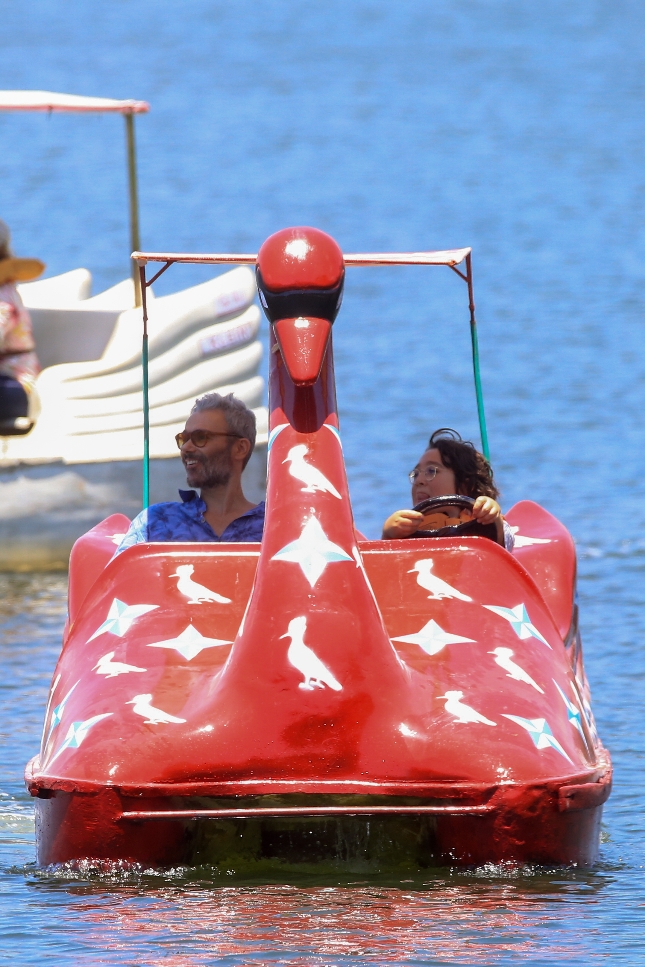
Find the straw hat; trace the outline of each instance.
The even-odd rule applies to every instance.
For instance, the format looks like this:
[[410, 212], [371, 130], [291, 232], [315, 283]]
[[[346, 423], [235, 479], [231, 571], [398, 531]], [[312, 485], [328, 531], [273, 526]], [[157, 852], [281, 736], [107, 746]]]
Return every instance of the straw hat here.
[[10, 246], [10, 230], [6, 224], [0, 219], [0, 285], [10, 282], [23, 282], [32, 280], [41, 275], [45, 268], [45, 264], [40, 260], [14, 257]]

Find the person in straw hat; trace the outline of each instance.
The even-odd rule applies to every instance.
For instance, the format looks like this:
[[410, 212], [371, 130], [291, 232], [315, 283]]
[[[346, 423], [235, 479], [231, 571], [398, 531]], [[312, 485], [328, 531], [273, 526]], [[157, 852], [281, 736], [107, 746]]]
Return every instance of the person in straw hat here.
[[45, 265], [40, 260], [14, 257], [10, 245], [10, 232], [8, 226], [0, 219], [0, 434], [28, 432], [33, 425], [38, 411], [35, 381], [40, 369], [33, 338], [31, 319], [16, 287], [16, 282], [25, 282], [36, 278], [44, 272]]

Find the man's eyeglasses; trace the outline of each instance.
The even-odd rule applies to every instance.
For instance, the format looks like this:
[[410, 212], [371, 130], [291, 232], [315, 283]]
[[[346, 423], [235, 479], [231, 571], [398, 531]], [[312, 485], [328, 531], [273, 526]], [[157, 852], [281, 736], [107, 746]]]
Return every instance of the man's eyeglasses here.
[[241, 438], [239, 434], [227, 433], [228, 432], [202, 430], [198, 429], [191, 432], [181, 432], [175, 436], [176, 444], [180, 450], [189, 440], [195, 446], [202, 449], [210, 439], [217, 436], [221, 436]]
[[422, 475], [426, 481], [432, 481], [436, 476], [440, 468], [431, 465], [423, 470], [417, 468], [411, 471], [408, 475], [409, 480], [411, 484], [414, 484], [417, 479]]

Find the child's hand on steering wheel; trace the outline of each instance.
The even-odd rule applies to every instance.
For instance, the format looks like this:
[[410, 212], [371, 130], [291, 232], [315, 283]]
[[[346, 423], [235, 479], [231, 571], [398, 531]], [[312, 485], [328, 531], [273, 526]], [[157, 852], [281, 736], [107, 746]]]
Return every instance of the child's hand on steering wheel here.
[[472, 511], [472, 517], [483, 525], [495, 523], [502, 518], [501, 508], [497, 501], [490, 497], [481, 495], [475, 501]]
[[413, 510], [408, 509], [396, 511], [384, 523], [382, 539], [401, 539], [406, 538], [416, 532], [420, 523], [423, 519], [423, 514]]

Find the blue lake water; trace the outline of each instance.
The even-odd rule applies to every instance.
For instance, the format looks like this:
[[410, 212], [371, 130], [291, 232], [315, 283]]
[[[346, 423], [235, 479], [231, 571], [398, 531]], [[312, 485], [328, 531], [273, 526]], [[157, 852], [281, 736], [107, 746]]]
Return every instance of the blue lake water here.
[[[443, 0], [291, 2], [287, 0], [109, 2], [35, 0], [4, 5], [0, 86], [149, 99], [151, 113], [137, 120], [143, 248], [151, 250], [255, 251], [269, 233], [288, 224], [314, 224], [334, 235], [346, 251], [472, 247], [483, 376], [492, 455], [505, 506], [528, 496], [561, 518], [577, 539], [583, 639], [599, 729], [616, 762], [615, 788], [605, 811], [601, 861], [594, 870], [443, 871], [416, 883], [213, 884], [206, 871], [178, 871], [166, 876], [50, 874], [35, 869], [32, 809], [21, 780], [24, 763], [37, 748], [47, 691], [65, 616], [66, 575], [0, 575], [0, 964], [279, 965], [642, 963], [645, 959], [643, 789], [645, 642], [645, 536], [643, 532], [645, 425], [644, 279], [645, 275], [645, 8], [639, 0], [541, 0]], [[406, 476], [433, 428], [453, 425], [477, 441], [477, 421], [470, 366], [465, 285], [446, 268], [352, 269], [334, 337], [344, 446], [358, 527], [374, 537], [388, 512], [409, 502]], [[44, 258], [51, 274], [86, 265], [98, 291], [129, 274], [123, 126], [118, 117], [0, 115], [0, 216], [12, 225], [17, 253]], [[174, 267], [156, 288], [161, 294], [207, 277], [203, 269]]]

